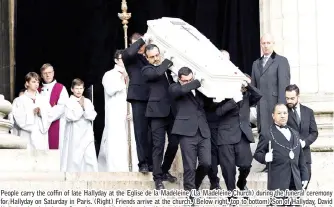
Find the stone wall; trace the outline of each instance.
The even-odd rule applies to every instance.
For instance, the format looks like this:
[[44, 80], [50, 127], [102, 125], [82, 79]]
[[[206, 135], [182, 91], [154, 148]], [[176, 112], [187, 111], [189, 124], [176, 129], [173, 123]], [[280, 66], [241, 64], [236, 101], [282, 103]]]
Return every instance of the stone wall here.
[[334, 30], [332, 29], [331, 22], [334, 18], [334, 11], [333, 13], [334, 4], [334, 0], [260, 0], [260, 20], [261, 34], [269, 32], [274, 35], [276, 42], [275, 51], [287, 57], [291, 67], [292, 82], [299, 85], [302, 93], [313, 94], [325, 94], [334, 100], [333, 91], [334, 93], [334, 85], [332, 81], [334, 73], [334, 62], [331, 56], [331, 51], [334, 46], [332, 39], [334, 35]]

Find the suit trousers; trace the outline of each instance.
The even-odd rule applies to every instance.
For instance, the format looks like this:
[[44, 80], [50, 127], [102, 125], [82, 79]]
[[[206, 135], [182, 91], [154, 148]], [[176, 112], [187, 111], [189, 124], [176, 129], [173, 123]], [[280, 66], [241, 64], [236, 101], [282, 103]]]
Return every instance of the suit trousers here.
[[147, 106], [147, 102], [141, 101], [132, 101], [131, 104], [132, 107], [133, 121], [135, 138], [136, 142], [137, 154], [139, 163], [138, 164], [139, 167], [144, 164], [151, 165], [152, 163], [152, 144], [151, 131], [149, 127], [149, 123], [148, 119], [145, 115], [146, 110]]
[[[211, 146], [210, 139], [202, 137], [200, 131], [198, 130], [195, 136], [180, 136], [180, 144], [183, 164], [184, 172], [184, 190], [190, 190], [199, 188], [202, 181], [207, 174], [211, 164]], [[197, 162], [197, 158], [199, 163], [197, 169], [196, 168]]]
[[[179, 141], [176, 135], [170, 134], [173, 126], [174, 118], [171, 114], [167, 117], [163, 118], [151, 118], [150, 122], [151, 124], [152, 134], [153, 148], [152, 152], [153, 164], [153, 179], [155, 180], [162, 179], [163, 173], [167, 173], [169, 171], [177, 152], [178, 148]], [[168, 136], [168, 145], [164, 157], [163, 155], [165, 146], [166, 132]], [[163, 159], [163, 164], [161, 163]]]
[[[242, 132], [242, 136], [239, 142], [235, 144], [230, 144], [222, 145], [218, 146], [218, 151], [220, 164], [222, 172], [223, 178], [224, 178], [227, 189], [228, 190], [234, 190], [236, 187], [236, 183], [235, 179], [236, 173], [236, 166], [243, 169], [250, 169], [251, 167], [252, 159], [252, 155], [250, 145], [250, 143], [244, 134]], [[249, 170], [247, 174], [246, 176], [248, 176]]]
[[307, 171], [308, 169], [309, 178], [308, 185], [307, 183], [306, 189], [307, 189], [310, 182], [312, 173], [311, 172], [311, 163], [306, 163]]
[[218, 151], [217, 141], [218, 133], [218, 128], [214, 127], [212, 127], [211, 129], [210, 127], [211, 135], [211, 166], [208, 172], [208, 176], [211, 184], [212, 186], [216, 186], [219, 182], [218, 173], [218, 166], [219, 162]]

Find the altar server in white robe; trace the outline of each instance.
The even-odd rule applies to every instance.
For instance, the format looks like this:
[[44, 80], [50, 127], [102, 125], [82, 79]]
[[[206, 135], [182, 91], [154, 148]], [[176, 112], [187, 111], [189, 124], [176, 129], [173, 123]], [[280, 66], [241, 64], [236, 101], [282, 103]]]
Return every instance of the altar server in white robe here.
[[72, 172], [97, 172], [98, 170], [97, 160], [94, 141], [94, 135], [92, 123], [94, 120], [97, 114], [91, 101], [83, 96], [84, 88], [84, 82], [79, 79], [73, 79], [71, 88], [72, 94], [66, 103], [65, 107], [65, 111], [64, 115], [66, 119], [66, 123], [63, 147], [61, 151], [61, 166], [67, 166], [61, 171]]
[[27, 140], [27, 150], [48, 150], [48, 130], [51, 124], [50, 119], [50, 113], [51, 107], [47, 99], [38, 93], [39, 82], [40, 78], [38, 74], [33, 72], [29, 72], [25, 77], [25, 86], [27, 90], [24, 93], [24, 94], [17, 98], [15, 102], [15, 108], [13, 111], [13, 116], [17, 125], [20, 129], [20, 137]]
[[11, 123], [13, 124], [13, 128], [10, 131], [11, 134], [13, 135], [20, 136], [20, 129], [18, 125], [16, 123], [13, 115], [13, 111], [15, 111], [18, 106], [17, 103], [18, 98], [19, 97], [23, 95], [24, 95], [26, 89], [22, 89], [19, 93], [17, 97], [13, 100], [12, 105], [12, 112], [8, 114], [8, 118]]
[[98, 161], [99, 165], [99, 171], [106, 172], [128, 172], [129, 170], [128, 164], [129, 160], [128, 152], [129, 150], [127, 135], [127, 104], [126, 99], [127, 95], [126, 86], [126, 80], [127, 74], [121, 57], [122, 51], [117, 50], [115, 54], [115, 65], [114, 69], [107, 71], [103, 77], [102, 83], [104, 87], [105, 105], [105, 127], [103, 133]]

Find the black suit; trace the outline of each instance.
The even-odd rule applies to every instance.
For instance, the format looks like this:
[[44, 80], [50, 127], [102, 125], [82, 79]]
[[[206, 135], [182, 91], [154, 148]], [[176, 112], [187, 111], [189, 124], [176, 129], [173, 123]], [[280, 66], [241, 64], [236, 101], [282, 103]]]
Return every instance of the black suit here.
[[250, 123], [250, 107], [258, 102], [261, 98], [260, 91], [256, 88], [250, 85], [249, 85], [243, 95], [243, 99], [237, 103], [232, 99], [226, 100], [219, 104], [216, 110], [217, 114], [220, 118], [218, 129], [218, 137], [217, 141], [219, 158], [223, 176], [228, 190], [234, 190], [236, 186], [235, 185], [236, 166], [238, 166], [240, 173], [238, 183], [237, 182], [238, 187], [243, 189], [246, 184], [246, 179], [250, 171], [252, 159], [252, 155], [250, 147], [250, 143], [254, 143], [254, 139]]
[[310, 145], [316, 140], [318, 136], [318, 132], [317, 125], [315, 119], [313, 110], [303, 105], [299, 104], [300, 106], [300, 115], [301, 121], [299, 126], [296, 119], [296, 118], [292, 109], [289, 109], [289, 114], [287, 123], [290, 127], [299, 132], [300, 138], [300, 139], [305, 141], [305, 146], [303, 149], [306, 165], [308, 169], [309, 177], [310, 180], [311, 176], [311, 163], [312, 165], [311, 154]]
[[122, 55], [122, 59], [124, 63], [127, 72], [129, 76], [129, 84], [127, 97], [127, 101], [131, 103], [132, 108], [134, 129], [137, 150], [137, 154], [139, 163], [138, 166], [140, 167], [144, 164], [152, 165], [152, 160], [151, 133], [149, 129], [149, 125], [147, 117], [145, 117], [145, 111], [147, 107], [147, 103], [149, 94], [149, 88], [144, 77], [143, 77], [141, 73], [141, 69], [148, 64], [148, 63], [144, 56], [138, 53], [139, 49], [146, 43], [141, 39], [139, 39], [128, 48], [123, 51]]
[[205, 104], [205, 111], [211, 134], [211, 166], [208, 172], [208, 176], [210, 181], [210, 189], [218, 188], [220, 180], [218, 176], [218, 166], [219, 162], [218, 151], [217, 140], [218, 134], [219, 116], [217, 116], [216, 111], [216, 104], [214, 103], [212, 98], [207, 98], [206, 96], [204, 100]]
[[[184, 85], [177, 83], [172, 84], [169, 89], [171, 94], [175, 101], [177, 112], [172, 131], [172, 134], [179, 135], [184, 171], [184, 189], [187, 190], [198, 188], [210, 168], [211, 158], [210, 130], [206, 118], [204, 108], [203, 94], [194, 89], [200, 88], [201, 84], [197, 79]], [[198, 157], [199, 164], [196, 171], [197, 157]], [[193, 95], [192, 90], [196, 91], [196, 96]]]
[[[162, 180], [163, 173], [167, 173], [169, 170], [177, 152], [179, 142], [176, 135], [172, 135], [171, 132], [174, 120], [174, 116], [172, 112], [172, 100], [169, 93], [169, 85], [174, 83], [173, 79], [168, 68], [174, 64], [172, 62], [166, 59], [162, 63], [160, 66], [156, 66], [150, 65], [146, 66], [142, 69], [142, 73], [145, 78], [147, 78], [150, 90], [150, 94], [148, 103], [146, 111], [146, 117], [148, 117], [152, 120], [150, 122], [152, 131], [153, 151], [153, 176], [154, 180]], [[165, 143], [165, 135], [167, 131], [168, 137], [168, 146], [164, 156], [163, 155], [164, 151]], [[164, 161], [162, 165], [163, 156], [164, 158]]]
[[[269, 149], [269, 139], [271, 142], [271, 146], [273, 150], [273, 161], [269, 164], [271, 165], [268, 178], [268, 190], [274, 190], [278, 189], [283, 190], [289, 189], [290, 190], [302, 190], [302, 181], [308, 181], [308, 174], [302, 149], [299, 142], [299, 135], [296, 131], [291, 128], [289, 128], [291, 135], [290, 141], [287, 140], [283, 134], [279, 131], [275, 125], [272, 125], [269, 130], [271, 133], [267, 131], [260, 134], [259, 142], [256, 150], [254, 154], [254, 158], [259, 162], [266, 165], [265, 156]], [[292, 160], [289, 156], [290, 150], [282, 147], [280, 145], [293, 149], [294, 157]]]

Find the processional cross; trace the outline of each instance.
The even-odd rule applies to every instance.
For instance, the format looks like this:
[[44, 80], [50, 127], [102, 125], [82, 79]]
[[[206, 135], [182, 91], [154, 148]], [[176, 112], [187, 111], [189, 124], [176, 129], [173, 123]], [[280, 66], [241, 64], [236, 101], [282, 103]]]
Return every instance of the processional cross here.
[[[124, 38], [125, 48], [127, 48], [128, 44], [128, 38], [127, 33], [128, 25], [128, 21], [131, 17], [131, 13], [128, 13], [127, 10], [128, 9], [126, 0], [122, 0], [121, 5], [121, 7], [122, 13], [118, 13], [118, 16], [122, 21], [124, 33]], [[132, 172], [132, 163], [131, 138], [131, 120], [128, 120], [128, 142], [129, 150], [128, 148], [129, 166], [129, 171]], [[127, 103], [127, 114], [129, 117], [131, 109], [130, 110], [130, 105], [131, 104]], [[129, 81], [127, 79], [127, 90]]]

